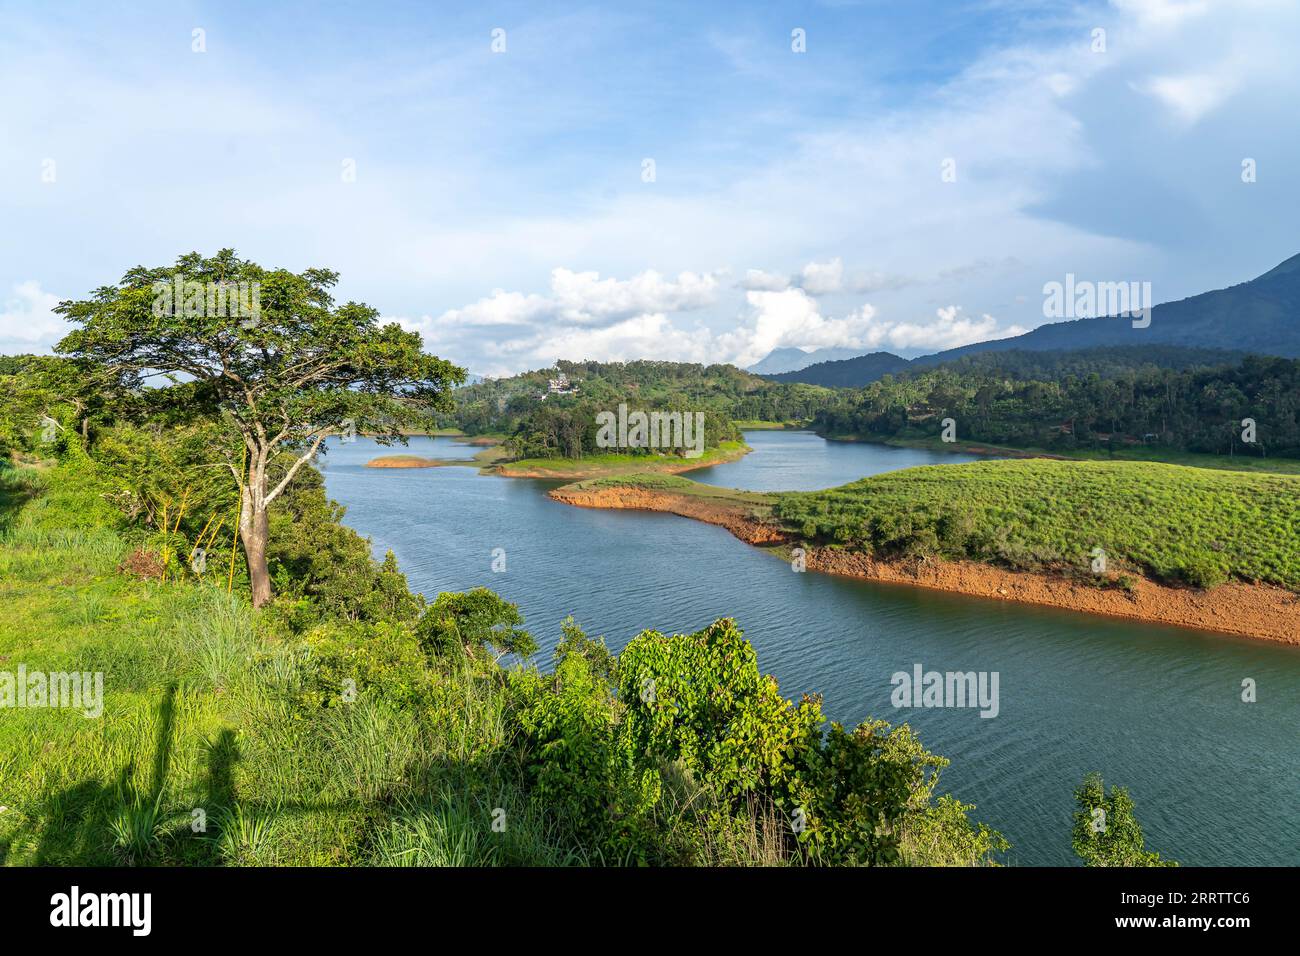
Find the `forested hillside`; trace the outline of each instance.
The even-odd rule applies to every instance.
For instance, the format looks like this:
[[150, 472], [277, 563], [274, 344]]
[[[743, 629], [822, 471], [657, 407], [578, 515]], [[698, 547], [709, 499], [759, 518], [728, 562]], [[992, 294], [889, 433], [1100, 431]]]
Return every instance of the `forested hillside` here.
[[[740, 438], [733, 420], [809, 421], [833, 396], [830, 390], [802, 384], [776, 384], [732, 366], [648, 361], [609, 363], [560, 361], [555, 368], [527, 372], [505, 379], [489, 380], [455, 390], [456, 411], [439, 419], [444, 424], [458, 426], [469, 434], [497, 434], [506, 436], [512, 451], [521, 458], [580, 457], [598, 452], [596, 414], [616, 411], [620, 403], [633, 410], [705, 414], [705, 447]], [[550, 383], [563, 375], [568, 383], [563, 389], [550, 390]]]
[[1146, 351], [1117, 349], [1064, 353], [993, 353], [881, 380], [859, 390], [841, 392], [835, 403], [815, 416], [814, 427], [823, 434], [897, 439], [939, 437], [945, 417], [954, 420], [956, 439], [1063, 452], [1111, 446], [1158, 446], [1182, 451], [1244, 456], [1300, 456], [1300, 360], [1249, 357], [1233, 363], [1180, 369], [1182, 362], [1199, 357], [1222, 358], [1221, 353], [1153, 352], [1140, 366], [1131, 362]]

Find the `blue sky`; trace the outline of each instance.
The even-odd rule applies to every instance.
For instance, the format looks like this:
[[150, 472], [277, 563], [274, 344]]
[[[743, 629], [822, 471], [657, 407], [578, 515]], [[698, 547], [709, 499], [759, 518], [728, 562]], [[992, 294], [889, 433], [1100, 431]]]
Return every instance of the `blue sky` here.
[[[227, 246], [270, 267], [328, 266], [342, 273], [339, 296], [365, 301], [425, 335], [428, 349], [484, 373], [501, 374], [572, 358], [755, 362], [774, 346], [837, 347], [919, 354], [1041, 325], [1044, 283], [1065, 277], [1149, 281], [1159, 302], [1246, 280], [1300, 251], [1293, 221], [1300, 202], [1299, 66], [1300, 6], [1286, 0], [1113, 0], [1109, 2], [866, 2], [854, 3], [420, 4], [135, 4], [126, 13], [101, 4], [0, 3], [0, 352], [47, 350], [64, 330], [50, 306], [118, 279], [127, 268]], [[1256, 161], [1256, 182], [1242, 182], [1242, 160]], [[792, 50], [793, 30], [804, 30], [806, 52]]]

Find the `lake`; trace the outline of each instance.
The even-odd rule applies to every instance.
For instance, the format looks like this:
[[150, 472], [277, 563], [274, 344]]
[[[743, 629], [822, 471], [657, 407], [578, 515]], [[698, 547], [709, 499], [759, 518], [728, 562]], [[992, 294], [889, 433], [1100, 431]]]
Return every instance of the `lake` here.
[[[973, 815], [1011, 840], [1008, 864], [1059, 865], [1077, 862], [1070, 849], [1072, 790], [1089, 770], [1131, 790], [1149, 847], [1186, 865], [1297, 865], [1300, 857], [1300, 648], [812, 573], [793, 573], [789, 564], [740, 541], [722, 528], [667, 514], [573, 508], [545, 497], [556, 482], [481, 476], [470, 467], [393, 470], [365, 469], [365, 462], [388, 451], [370, 440], [331, 444], [324, 469], [328, 493], [348, 508], [345, 523], [371, 538], [376, 556], [393, 549], [413, 589], [432, 595], [486, 585], [518, 605], [542, 647], [537, 663], [546, 667], [566, 615], [619, 650], [640, 630], [694, 631], [723, 616], [735, 617], [756, 649], [761, 669], [776, 676], [786, 698], [820, 692], [827, 717], [850, 726], [869, 716], [912, 725], [928, 749], [950, 759], [939, 788], [978, 806]], [[908, 466], [973, 460], [974, 456], [826, 441], [808, 432], [746, 432], [754, 452], [741, 460], [689, 473], [696, 481], [754, 490], [813, 490]], [[920, 663], [925, 670], [998, 672], [1000, 713], [990, 720], [970, 708], [894, 709], [890, 676]], [[470, 458], [476, 449], [445, 438], [417, 438], [408, 450], [421, 456]], [[1244, 678], [1257, 682], [1257, 703], [1241, 702]], [[493, 574], [492, 555], [504, 548], [507, 570]]]

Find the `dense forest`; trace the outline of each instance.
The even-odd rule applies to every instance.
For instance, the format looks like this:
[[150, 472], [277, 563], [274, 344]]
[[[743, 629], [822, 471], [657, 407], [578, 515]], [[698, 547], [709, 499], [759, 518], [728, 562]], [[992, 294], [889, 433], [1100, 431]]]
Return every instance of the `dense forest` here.
[[[704, 447], [711, 448], [741, 438], [735, 420], [809, 421], [834, 393], [812, 385], [773, 383], [729, 365], [709, 365], [651, 361], [612, 363], [559, 361], [554, 368], [529, 372], [499, 380], [487, 380], [455, 390], [455, 411], [440, 417], [441, 424], [457, 426], [469, 434], [503, 434], [513, 454], [522, 458], [581, 457], [606, 451], [597, 445], [597, 414], [616, 411], [620, 403], [633, 410], [704, 414]], [[550, 382], [563, 375], [568, 384], [563, 391], [550, 391]], [[649, 449], [618, 449], [626, 453], [649, 453]]]
[[[888, 376], [862, 389], [840, 392], [836, 401], [815, 414], [813, 427], [825, 435], [907, 439], [940, 436], [944, 418], [954, 419], [957, 440], [1046, 449], [1064, 453], [1079, 449], [1148, 445], [1184, 451], [1229, 455], [1300, 457], [1300, 360], [1250, 356], [1226, 363], [1182, 367], [1198, 353], [1181, 350], [1099, 349], [1064, 353], [1003, 352], [986, 353], [930, 369], [911, 370], [896, 377]], [[1246, 418], [1254, 422], [1253, 430], [1242, 424]]]

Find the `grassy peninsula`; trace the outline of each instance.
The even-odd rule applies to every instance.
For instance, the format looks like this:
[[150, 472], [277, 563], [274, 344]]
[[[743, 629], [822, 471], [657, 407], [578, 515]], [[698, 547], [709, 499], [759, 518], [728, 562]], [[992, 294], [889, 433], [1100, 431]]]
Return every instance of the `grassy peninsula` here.
[[582, 506], [663, 510], [721, 525], [750, 543], [779, 547], [786, 556], [797, 546], [811, 569], [1294, 642], [1300, 627], [1300, 477], [1201, 469], [1147, 462], [1085, 462], [1025, 459], [921, 467], [869, 477], [841, 487], [817, 492], [757, 493], [720, 489], [677, 476], [625, 476], [572, 484], [551, 492], [557, 499]]

